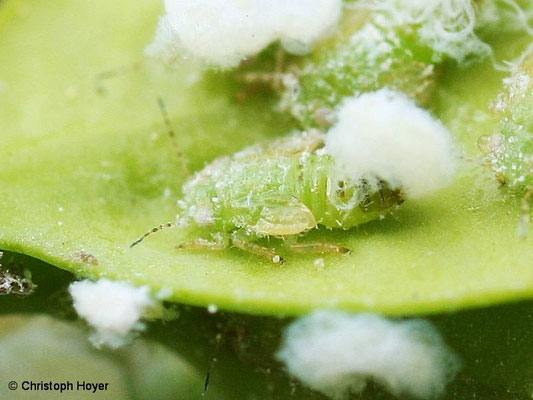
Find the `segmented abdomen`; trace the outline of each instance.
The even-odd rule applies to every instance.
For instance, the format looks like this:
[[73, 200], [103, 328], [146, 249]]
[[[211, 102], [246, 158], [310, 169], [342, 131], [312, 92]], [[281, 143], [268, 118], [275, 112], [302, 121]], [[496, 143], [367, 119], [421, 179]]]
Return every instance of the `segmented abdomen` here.
[[310, 209], [318, 224], [331, 228], [347, 229], [376, 218], [385, 213], [394, 205], [398, 203], [399, 196], [397, 192], [384, 187], [372, 193], [369, 187], [363, 181], [355, 182], [338, 181], [332, 178], [333, 161], [329, 156], [316, 153], [304, 153], [299, 157], [260, 157], [242, 160], [225, 158], [217, 160], [198, 173], [184, 187], [183, 214], [191, 221], [201, 226], [208, 226], [215, 230], [231, 231], [237, 228], [250, 229], [258, 223], [264, 207], [285, 206], [294, 206], [294, 202], [300, 202]]
[[201, 171], [190, 181], [184, 187], [184, 200], [182, 205], [183, 211], [193, 221], [200, 225], [204, 222], [210, 222], [206, 219], [198, 218], [198, 214], [211, 214], [213, 227], [218, 230], [231, 231], [237, 228], [245, 228], [255, 225], [263, 208], [273, 204], [279, 205], [288, 198], [299, 197], [299, 179], [300, 165], [298, 160], [290, 157], [262, 158], [246, 160], [219, 159]]

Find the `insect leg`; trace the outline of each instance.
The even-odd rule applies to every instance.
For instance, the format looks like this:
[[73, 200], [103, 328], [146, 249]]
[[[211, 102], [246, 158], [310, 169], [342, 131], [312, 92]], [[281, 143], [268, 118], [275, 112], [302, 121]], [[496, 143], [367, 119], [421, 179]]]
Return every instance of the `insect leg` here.
[[253, 242], [245, 237], [244, 237], [236, 232], [231, 237], [232, 244], [236, 247], [252, 254], [264, 257], [275, 263], [283, 263], [284, 259], [276, 253], [274, 249], [269, 248], [265, 247]]
[[284, 70], [285, 58], [285, 51], [280, 47], [276, 50], [275, 59], [274, 71], [270, 72], [251, 72], [247, 73], [242, 76], [242, 80], [247, 84], [258, 84], [269, 85], [274, 91], [279, 92], [283, 87], [283, 80], [285, 76]]
[[348, 254], [352, 252], [344, 247], [333, 244], [327, 243], [322, 243], [318, 242], [316, 243], [287, 243], [286, 246], [287, 249], [295, 253], [335, 253]]
[[214, 240], [210, 240], [202, 238], [198, 238], [181, 244], [176, 247], [179, 249], [204, 250], [219, 251], [228, 248], [228, 239], [221, 235], [212, 235]]
[[253, 71], [238, 75], [238, 78], [247, 85], [241, 92], [237, 94], [237, 100], [243, 102], [251, 95], [263, 87], [269, 88], [276, 93], [281, 93], [285, 86], [285, 81], [294, 80], [292, 72], [287, 68], [285, 60], [286, 52], [280, 47], [276, 50], [274, 63], [272, 71]]

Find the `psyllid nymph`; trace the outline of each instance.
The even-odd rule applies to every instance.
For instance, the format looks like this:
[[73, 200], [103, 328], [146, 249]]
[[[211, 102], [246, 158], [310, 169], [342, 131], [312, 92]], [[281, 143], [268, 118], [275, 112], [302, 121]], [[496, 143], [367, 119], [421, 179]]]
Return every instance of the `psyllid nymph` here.
[[297, 243], [298, 236], [318, 226], [334, 229], [348, 229], [385, 216], [408, 198], [418, 197], [441, 187], [449, 182], [454, 170], [451, 141], [447, 130], [427, 112], [419, 108], [404, 95], [384, 89], [345, 100], [338, 110], [336, 124], [326, 133], [315, 131], [299, 132], [267, 144], [251, 146], [231, 156], [217, 159], [192, 176], [183, 186], [183, 198], [178, 202], [180, 209], [176, 223], [169, 223], [158, 226], [134, 242], [133, 247], [149, 235], [163, 228], [176, 226], [189, 231], [192, 240], [178, 246], [183, 249], [198, 249], [221, 250], [233, 246], [278, 262], [283, 261], [275, 250], [257, 242], [269, 236], [282, 238], [288, 251], [302, 252], [306, 251], [347, 253], [348, 249], [328, 243]]

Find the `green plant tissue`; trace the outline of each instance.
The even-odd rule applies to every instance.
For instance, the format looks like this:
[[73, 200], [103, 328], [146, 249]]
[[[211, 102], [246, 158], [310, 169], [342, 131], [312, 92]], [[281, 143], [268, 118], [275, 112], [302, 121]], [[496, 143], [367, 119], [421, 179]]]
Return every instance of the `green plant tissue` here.
[[[325, 255], [323, 267], [315, 255], [288, 256], [284, 265], [276, 265], [234, 249], [217, 252], [181, 251], [175, 248], [184, 239], [178, 228], [156, 235], [131, 250], [128, 244], [152, 226], [174, 220], [184, 176], [167, 136], [155, 99], [164, 98], [179, 142], [193, 172], [220, 155], [228, 155], [248, 145], [287, 134], [294, 126], [274, 111], [274, 99], [259, 94], [238, 102], [234, 95], [238, 88], [220, 72], [205, 77], [199, 66], [187, 62], [171, 70], [143, 60], [143, 48], [150, 42], [161, 10], [158, 2], [137, 0], [109, 2], [10, 0], [0, 4], [0, 249], [27, 254], [84, 277], [122, 280], [170, 293], [171, 301], [200, 305], [216, 304], [220, 308], [260, 314], [300, 314], [319, 307], [396, 314], [426, 313], [527, 298], [533, 294], [533, 271], [530, 260], [533, 234], [522, 240], [517, 234], [521, 200], [504, 195], [490, 172], [468, 158], [478, 158], [477, 139], [498, 125], [487, 106], [501, 88], [503, 74], [495, 72], [488, 63], [464, 69], [446, 66], [430, 106], [451, 130], [464, 156], [455, 183], [430, 197], [406, 202], [393, 216], [344, 232], [317, 230], [307, 235], [305, 240], [337, 243], [353, 250], [351, 255]], [[132, 68], [107, 80], [97, 80], [107, 71], [128, 66]]]

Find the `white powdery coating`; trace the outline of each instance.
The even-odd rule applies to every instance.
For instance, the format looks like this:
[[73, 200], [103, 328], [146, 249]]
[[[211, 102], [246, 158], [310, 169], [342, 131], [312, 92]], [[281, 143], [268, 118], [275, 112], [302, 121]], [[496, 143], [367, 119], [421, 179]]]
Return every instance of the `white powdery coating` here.
[[378, 19], [377, 23], [384, 27], [399, 27], [414, 26], [419, 39], [435, 51], [435, 61], [440, 63], [442, 55], [447, 55], [462, 64], [467, 65], [474, 60], [484, 58], [492, 53], [490, 46], [480, 40], [475, 33], [476, 23], [476, 15], [473, 0], [464, 0], [373, 0], [373, 8], [382, 12], [383, 17]]
[[278, 0], [165, 0], [166, 15], [161, 18], [154, 42], [147, 49], [147, 55], [159, 57], [168, 62], [175, 60], [179, 55], [196, 57], [210, 64], [225, 68], [234, 66], [247, 57], [257, 53], [276, 40], [281, 40], [283, 46], [290, 52], [300, 54], [308, 52], [316, 41], [331, 32], [337, 24], [342, 10], [342, 0], [300, 0], [296, 1]]
[[313, 389], [340, 400], [351, 393], [361, 392], [370, 378], [386, 388], [394, 395], [408, 395], [423, 399], [434, 398], [442, 394], [446, 386], [455, 376], [461, 366], [459, 359], [445, 344], [439, 334], [429, 322], [421, 320], [411, 320], [396, 322], [371, 314], [350, 315], [345, 313], [328, 311], [318, 311], [291, 324], [286, 331], [281, 350], [277, 354], [277, 358], [285, 364], [291, 374]]
[[409, 197], [415, 198], [428, 194], [449, 184], [454, 174], [455, 162], [450, 134], [446, 128], [426, 111], [416, 106], [414, 102], [402, 94], [385, 89], [346, 99], [339, 108], [338, 121], [327, 134], [325, 151], [335, 159], [336, 179], [366, 179], [372, 185], [377, 185], [379, 180], [387, 182], [391, 187], [402, 188]]
[[101, 278], [98, 282], [82, 281], [72, 283], [69, 287], [69, 291], [73, 299], [73, 305], [79, 316], [83, 318], [96, 330], [91, 339], [96, 346], [106, 345], [112, 348], [117, 348], [126, 343], [132, 331], [138, 331], [144, 329], [144, 325], [140, 321], [145, 311], [155, 305], [148, 287], [136, 287], [123, 282], [116, 282]]
[[531, 76], [527, 73], [517, 68], [514, 74], [509, 77], [503, 79], [503, 85], [506, 90], [505, 92], [499, 94], [495, 102], [492, 106], [495, 111], [500, 112], [504, 112], [524, 98], [531, 92], [529, 92], [532, 82]]

